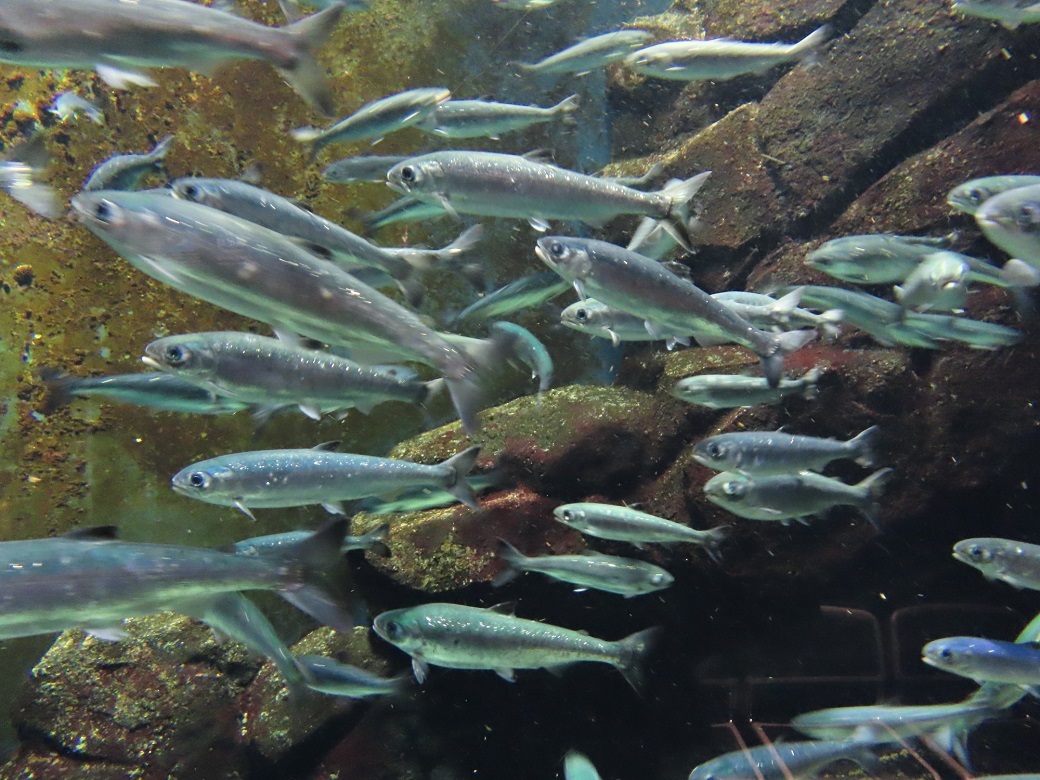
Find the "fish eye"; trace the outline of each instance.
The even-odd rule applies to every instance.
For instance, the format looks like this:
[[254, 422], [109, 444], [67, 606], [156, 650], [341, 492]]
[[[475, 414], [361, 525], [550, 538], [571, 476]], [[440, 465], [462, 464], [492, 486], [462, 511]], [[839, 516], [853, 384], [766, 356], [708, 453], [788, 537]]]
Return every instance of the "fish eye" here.
[[579, 321], [584, 321], [588, 319], [588, 314], [587, 310], [583, 309], [578, 309], [575, 313], [575, 318]]
[[172, 366], [178, 366], [187, 362], [187, 357], [183, 348], [179, 346], [169, 346], [164, 351], [164, 358], [166, 363]]
[[403, 182], [414, 182], [416, 179], [416, 169], [412, 166], [403, 166], [400, 171], [400, 177]]
[[664, 583], [665, 579], [663, 574], [657, 573], [652, 575], [649, 582], [653, 585], [659, 585]]
[[953, 656], [953, 651], [948, 647], [944, 647], [940, 649], [938, 656], [944, 660], [950, 660]]
[[1040, 225], [1040, 206], [1033, 203], [1027, 203], [1020, 207], [1017, 219], [1019, 226], [1023, 228], [1034, 228]]
[[978, 189], [973, 188], [969, 190], [966, 194], [968, 199], [975, 203], [980, 203], [983, 199], [983, 193]]
[[968, 550], [968, 554], [971, 559], [976, 562], [986, 562], [992, 559], [992, 553], [978, 544], [973, 544]]
[[724, 493], [728, 496], [735, 499], [742, 499], [745, 494], [745, 488], [742, 483], [734, 481], [728, 481], [723, 484], [722, 488]]
[[0, 38], [0, 52], [11, 54], [16, 54], [23, 51], [24, 47], [22, 43], [10, 37]]
[[97, 203], [94, 209], [94, 217], [99, 221], [105, 224], [109, 224], [112, 219], [114, 211], [114, 207], [112, 203], [103, 199]]
[[208, 475], [203, 472], [194, 472], [189, 475], [188, 481], [189, 485], [195, 488], [204, 488], [208, 486], [210, 479]]
[[199, 187], [194, 184], [186, 184], [180, 189], [183, 196], [189, 199], [193, 200], [197, 199], [200, 193]]
[[562, 518], [565, 522], [571, 522], [574, 518], [574, 513], [570, 510], [564, 510], [561, 514]]
[[553, 256], [558, 258], [562, 257], [565, 253], [565, 248], [562, 243], [558, 242], [552, 242], [549, 247], [549, 253]]
[[706, 445], [705, 449], [709, 457], [716, 460], [720, 459], [724, 454], [724, 448], [716, 442], [711, 442]]
[[395, 621], [388, 621], [384, 627], [385, 632], [388, 638], [393, 639], [399, 638], [403, 632], [401, 625]]

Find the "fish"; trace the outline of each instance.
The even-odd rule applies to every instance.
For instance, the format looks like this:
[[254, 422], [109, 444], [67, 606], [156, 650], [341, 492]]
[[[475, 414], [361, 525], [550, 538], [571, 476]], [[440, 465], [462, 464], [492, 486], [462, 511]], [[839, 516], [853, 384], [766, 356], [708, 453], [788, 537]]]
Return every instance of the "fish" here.
[[1040, 22], [1040, 4], [1031, 0], [953, 0], [952, 9], [967, 16], [985, 19], [997, 22], [1007, 29], [1014, 30], [1020, 25]]
[[989, 241], [1015, 258], [1022, 260], [1035, 268], [1040, 268], [1040, 184], [1008, 190], [985, 201], [975, 214], [976, 222]]
[[113, 527], [80, 529], [67, 536], [0, 543], [0, 578], [4, 598], [0, 604], [0, 636], [4, 639], [78, 629], [114, 634], [123, 619], [169, 610], [199, 618], [222, 630], [242, 623], [238, 616], [252, 612], [237, 599], [241, 590], [272, 590], [300, 609], [337, 630], [350, 631], [354, 621], [337, 603], [333, 573], [341, 569], [340, 549], [347, 522], [338, 519], [276, 555], [254, 558], [207, 549], [176, 545], [127, 542], [117, 539]]
[[987, 200], [1008, 190], [1026, 186], [1040, 185], [1040, 176], [1034, 175], [999, 175], [973, 179], [963, 183], [952, 189], [947, 196], [947, 202], [952, 208], [970, 215], [974, 215], [980, 206]]
[[101, 397], [109, 400], [141, 406], [157, 410], [191, 414], [231, 414], [249, 408], [249, 403], [220, 395], [196, 383], [160, 372], [151, 372], [93, 377], [73, 377], [53, 367], [45, 367], [37, 373], [47, 388], [46, 408], [49, 412], [70, 402], [73, 398]]
[[759, 355], [769, 386], [777, 386], [782, 374], [784, 355], [802, 347], [816, 336], [815, 331], [791, 331], [776, 335], [757, 329], [743, 318], [687, 280], [674, 275], [655, 261], [603, 241], [555, 236], [538, 239], [535, 253], [548, 266], [574, 285], [581, 298], [592, 297], [610, 306], [646, 318], [649, 330], [667, 329], [667, 335], [695, 329], [743, 345]]
[[869, 772], [878, 762], [872, 752], [870, 743], [853, 739], [835, 741], [807, 741], [781, 742], [736, 750], [710, 760], [695, 767], [688, 776], [688, 780], [799, 780], [803, 778], [814, 777], [819, 770], [837, 761], [846, 760], [856, 763]]
[[875, 472], [858, 484], [848, 485], [838, 480], [808, 471], [798, 473], [752, 477], [734, 472], [721, 472], [705, 484], [704, 491], [708, 500], [741, 517], [752, 520], [777, 521], [787, 525], [792, 519], [805, 523], [806, 518], [823, 513], [836, 506], [853, 506], [879, 530], [880, 499], [893, 473], [892, 469], [886, 468]]
[[747, 475], [763, 476], [788, 474], [801, 471], [822, 471], [831, 461], [845, 459], [853, 460], [859, 465], [869, 467], [876, 465], [876, 446], [881, 432], [879, 426], [872, 426], [848, 441], [808, 436], [793, 435], [780, 431], [746, 431], [720, 434], [703, 439], [694, 446], [691, 455], [698, 463], [718, 471], [732, 471]]
[[[420, 512], [429, 509], [448, 506], [457, 500], [453, 495], [441, 489], [427, 487], [414, 491], [406, 491], [397, 498], [389, 501], [371, 500], [362, 501], [362, 505], [368, 514], [377, 515]], [[503, 480], [503, 475], [499, 470], [469, 476], [467, 480], [476, 495], [487, 489], [499, 486]]]
[[757, 327], [764, 329], [778, 329], [794, 327], [815, 327], [825, 338], [832, 339], [837, 337], [840, 333], [839, 325], [843, 317], [843, 312], [839, 309], [833, 309], [817, 314], [799, 307], [802, 293], [800, 287], [795, 289], [778, 299], [765, 294], [743, 291], [726, 291], [713, 294], [712, 297], [728, 306]]
[[305, 654], [296, 656], [295, 661], [305, 673], [306, 685], [312, 690], [329, 695], [360, 699], [400, 694], [409, 684], [409, 676], [382, 677], [359, 667], [342, 663], [330, 658]]
[[736, 375], [699, 375], [679, 380], [670, 392], [673, 396], [686, 402], [713, 409], [725, 409], [778, 403], [786, 397], [799, 396], [812, 401], [818, 396], [817, 383], [823, 371], [818, 367], [812, 369], [798, 379], [782, 379], [776, 388], [770, 388], [765, 378]]
[[982, 683], [1001, 683], [1018, 685], [1028, 689], [1040, 685], [1040, 643], [1027, 643], [1009, 642], [977, 637], [960, 637], [943, 638], [929, 642], [922, 648], [922, 661], [930, 666]]
[[61, 122], [65, 122], [76, 117], [81, 113], [85, 115], [94, 123], [98, 125], [105, 125], [105, 114], [98, 105], [70, 91], [66, 91], [55, 96], [49, 110], [56, 115]]
[[305, 415], [316, 420], [326, 413], [356, 408], [367, 414], [378, 404], [394, 400], [424, 405], [441, 390], [444, 380], [420, 381], [414, 372], [403, 367], [368, 367], [334, 354], [251, 333], [227, 332], [207, 332], [165, 337], [145, 345], [143, 360], [147, 365], [241, 404], [260, 406], [298, 406]]
[[534, 63], [518, 63], [519, 67], [527, 72], [542, 73], [573, 73], [582, 75], [623, 59], [632, 52], [646, 45], [654, 36], [649, 31], [634, 29], [625, 29], [606, 33], [588, 38]]
[[580, 662], [598, 662], [613, 665], [638, 692], [643, 686], [642, 665], [655, 644], [660, 628], [649, 628], [617, 641], [606, 641], [572, 630], [532, 620], [522, 619], [494, 608], [487, 609], [447, 603], [429, 603], [423, 605], [385, 612], [376, 617], [372, 627], [378, 636], [411, 656], [416, 679], [421, 683], [427, 678], [429, 665], [456, 669], [493, 670], [506, 680], [513, 681], [515, 669], [553, 668]]
[[175, 492], [207, 503], [235, 507], [255, 521], [251, 509], [302, 506], [319, 504], [332, 514], [345, 514], [342, 502], [377, 495], [389, 495], [424, 486], [442, 487], [472, 509], [480, 509], [466, 477], [480, 452], [480, 447], [471, 447], [439, 464], [427, 465], [408, 461], [330, 451], [339, 443], [329, 442], [310, 449], [288, 449], [262, 450], [229, 454], [197, 462], [179, 471], [170, 481]]
[[816, 56], [818, 48], [832, 37], [832, 29], [825, 24], [795, 44], [746, 42], [723, 38], [708, 40], [673, 41], [655, 44], [628, 54], [624, 60], [625, 65], [637, 73], [661, 79], [687, 81], [722, 80], [748, 74], [762, 73], [778, 65], [802, 60]]
[[369, 267], [381, 269], [397, 282], [410, 302], [422, 299], [422, 279], [424, 274], [437, 267], [458, 267], [458, 255], [470, 251], [481, 239], [484, 230], [479, 224], [469, 228], [449, 245], [439, 250], [415, 248], [383, 248], [286, 198], [241, 180], [190, 177], [175, 180], [171, 186], [174, 193], [179, 198], [211, 207], [262, 226], [299, 241], [303, 247], [321, 256], [329, 256], [352, 270]]
[[576, 750], [572, 749], [564, 756], [564, 780], [602, 780], [595, 767], [587, 757]]
[[329, 182], [340, 183], [364, 182], [381, 183], [386, 182], [386, 174], [393, 166], [408, 158], [402, 155], [371, 155], [347, 157], [327, 166], [321, 174]]
[[46, 148], [44, 135], [38, 132], [12, 146], [0, 163], [0, 189], [38, 215], [51, 219], [61, 216], [63, 208], [57, 192], [54, 188], [39, 181], [50, 162], [50, 156]]
[[[626, 248], [634, 252], [658, 261], [665, 261], [681, 248], [681, 244], [675, 237], [674, 233], [666, 229], [662, 224], [650, 217], [644, 217], [633, 234]], [[685, 232], [692, 235], [696, 229], [697, 218], [689, 218]], [[628, 186], [640, 186], [632, 180], [625, 180], [620, 181]]]
[[923, 258], [936, 252], [950, 247], [957, 238], [957, 234], [939, 237], [925, 236], [907, 236], [891, 234], [869, 234], [840, 237], [826, 242], [806, 256], [805, 264], [841, 280], [862, 284], [883, 284], [903, 281], [918, 265]]
[[114, 0], [60, 0], [42, 5], [36, 0], [6, 0], [0, 8], [0, 61], [15, 65], [51, 69], [94, 70], [107, 83], [120, 89], [130, 85], [155, 86], [154, 80], [134, 68], [181, 67], [206, 73], [235, 60], [264, 60], [276, 68], [281, 75], [311, 106], [327, 115], [331, 113], [332, 99], [315, 54], [339, 21], [344, 7], [338, 4], [283, 28], [271, 28], [248, 20], [233, 13], [181, 0], [136, 0], [133, 4]]
[[297, 128], [291, 132], [292, 138], [304, 144], [314, 156], [328, 145], [335, 143], [346, 143], [364, 140], [380, 139], [388, 134], [417, 124], [437, 106], [449, 100], [451, 96], [450, 90], [440, 87], [428, 87], [409, 90], [384, 97], [366, 104], [344, 119], [324, 129], [309, 127]]
[[1023, 332], [1004, 325], [954, 315], [909, 313], [903, 327], [938, 341], [955, 341], [977, 349], [985, 349], [992, 350], [1012, 346], [1022, 340]]
[[623, 342], [657, 341], [665, 340], [669, 349], [673, 349], [677, 344], [689, 345], [691, 338], [706, 332], [686, 329], [673, 331], [657, 322], [648, 328], [646, 318], [613, 308], [593, 298], [586, 298], [566, 307], [561, 313], [561, 324], [569, 328], [600, 338], [609, 339], [616, 346]]
[[727, 525], [705, 530], [697, 530], [680, 523], [636, 510], [629, 507], [585, 502], [560, 505], [553, 510], [554, 517], [560, 522], [591, 536], [611, 540], [628, 542], [639, 548], [648, 543], [691, 543], [702, 547], [709, 556], [718, 561], [718, 548], [730, 530]]
[[705, 183], [711, 172], [701, 173], [684, 181], [675, 179], [658, 192], [644, 192], [600, 178], [579, 173], [517, 155], [470, 151], [442, 151], [416, 156], [394, 166], [386, 175], [389, 186], [400, 193], [418, 200], [440, 204], [448, 213], [526, 219], [542, 226], [546, 220], [577, 221], [599, 225], [625, 213], [656, 217], [677, 232], [686, 230], [688, 203]]
[[452, 325], [456, 326], [467, 321], [489, 319], [507, 316], [527, 308], [533, 307], [551, 300], [566, 291], [571, 286], [552, 271], [546, 271], [522, 277], [476, 300], [453, 318]]
[[[237, 554], [255, 556], [261, 555], [280, 554], [287, 548], [298, 543], [312, 534], [308, 531], [295, 531], [267, 535], [242, 540], [233, 544], [230, 549]], [[390, 527], [387, 522], [363, 534], [354, 536], [349, 535], [344, 537], [340, 552], [345, 553], [356, 550], [371, 552], [382, 557], [389, 557], [390, 551], [384, 543], [388, 536]]]
[[554, 371], [554, 364], [550, 355], [542, 343], [526, 329], [513, 323], [501, 321], [492, 324], [490, 329], [498, 344], [508, 345], [509, 351], [532, 370], [532, 379], [537, 379], [539, 383], [537, 391], [538, 400], [551, 387]]
[[497, 7], [506, 8], [511, 10], [528, 11], [539, 10], [556, 4], [560, 0], [490, 0]]
[[500, 539], [498, 554], [508, 567], [493, 581], [496, 586], [504, 584], [524, 572], [537, 572], [563, 582], [578, 586], [577, 591], [592, 589], [622, 595], [628, 598], [659, 591], [671, 587], [675, 578], [663, 568], [639, 560], [599, 554], [525, 556], [511, 544]]
[[905, 309], [944, 311], [962, 311], [966, 305], [968, 292], [967, 283], [971, 269], [958, 253], [944, 251], [925, 256], [906, 278], [902, 285], [896, 285], [893, 289], [896, 298]]
[[82, 223], [140, 270], [186, 293], [239, 314], [267, 323], [287, 337], [304, 336], [325, 343], [380, 353], [380, 359], [414, 361], [432, 366], [441, 373], [467, 432], [480, 429], [476, 413], [484, 400], [479, 372], [502, 365], [503, 354], [493, 339], [468, 343], [469, 352], [455, 346], [408, 309], [378, 292], [329, 260], [319, 258], [274, 231], [202, 205], [174, 198], [123, 192], [105, 191], [76, 195], [71, 202]]
[[450, 216], [450, 212], [446, 210], [442, 204], [435, 202], [425, 202], [409, 197], [402, 197], [395, 201], [385, 208], [369, 214], [364, 221], [368, 231], [374, 231], [386, 226], [403, 222], [414, 222]]
[[418, 128], [430, 134], [446, 138], [473, 138], [484, 137], [497, 138], [504, 133], [522, 130], [537, 124], [546, 123], [562, 117], [566, 119], [580, 107], [580, 98], [576, 95], [571, 95], [555, 105], [547, 108], [477, 100], [450, 100], [439, 105], [418, 123]]
[[136, 190], [142, 178], [150, 172], [165, 174], [164, 159], [174, 139], [174, 135], [168, 135], [155, 144], [150, 152], [143, 154], [123, 154], [112, 156], [97, 166], [88, 177], [83, 186], [83, 191], [118, 190]]
[[918, 317], [935, 316], [908, 313], [898, 304], [866, 293], [834, 287], [802, 285], [802, 306], [819, 309], [840, 309], [843, 315], [841, 321], [869, 334], [881, 343], [888, 345], [899, 343], [905, 346], [938, 349], [940, 344], [938, 339], [915, 326]]
[[1040, 545], [1033, 544], [1007, 539], [988, 537], [979, 537], [959, 541], [954, 547], [953, 557], [981, 571], [987, 579], [999, 580], [1015, 587], [1033, 590], [1040, 590]]

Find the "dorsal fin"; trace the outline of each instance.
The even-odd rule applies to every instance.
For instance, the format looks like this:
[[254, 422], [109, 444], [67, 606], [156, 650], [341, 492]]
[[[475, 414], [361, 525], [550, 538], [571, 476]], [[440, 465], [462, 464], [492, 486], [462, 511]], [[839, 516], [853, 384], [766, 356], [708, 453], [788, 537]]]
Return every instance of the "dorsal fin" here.
[[92, 541], [113, 540], [119, 539], [117, 526], [111, 525], [103, 526], [91, 526], [73, 529], [62, 535], [63, 538], [71, 539]]
[[248, 163], [242, 171], [239, 177], [239, 181], [255, 186], [260, 186], [263, 178], [263, 172], [261, 164], [257, 161], [253, 160]]
[[508, 601], [493, 605], [487, 608], [489, 610], [497, 613], [511, 616], [515, 616], [516, 601]]
[[341, 440], [333, 440], [315, 445], [312, 449], [322, 451], [336, 451], [342, 442]]

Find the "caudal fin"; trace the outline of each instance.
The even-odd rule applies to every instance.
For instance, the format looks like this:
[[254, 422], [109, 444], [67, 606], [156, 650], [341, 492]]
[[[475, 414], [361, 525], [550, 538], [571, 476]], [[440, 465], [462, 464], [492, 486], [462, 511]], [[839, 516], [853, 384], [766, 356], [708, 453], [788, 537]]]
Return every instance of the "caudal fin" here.
[[867, 467], [872, 467], [876, 465], [877, 461], [875, 450], [881, 432], [879, 427], [875, 425], [865, 430], [858, 435], [846, 442], [851, 457], [860, 465]]
[[797, 330], [777, 334], [773, 339], [773, 350], [769, 355], [759, 355], [762, 364], [765, 377], [769, 386], [773, 388], [778, 386], [782, 375], [784, 358], [787, 354], [797, 351], [817, 337], [816, 330]]
[[810, 61], [814, 61], [818, 48], [832, 37], [832, 28], [828, 25], [823, 25], [805, 37], [791, 48], [790, 53], [792, 59], [804, 59], [809, 58]]
[[317, 59], [317, 53], [338, 23], [345, 7], [340, 4], [335, 4], [315, 14], [292, 23], [282, 29], [293, 38], [296, 49], [296, 59], [290, 66], [277, 68], [281, 75], [298, 94], [314, 108], [326, 116], [332, 116], [333, 112], [332, 94], [326, 81], [324, 71]]
[[883, 494], [894, 475], [894, 470], [890, 468], [885, 468], [877, 471], [856, 485], [862, 493], [862, 498], [859, 504], [860, 510], [876, 529], [881, 530], [878, 518], [880, 513], [880, 501]]
[[471, 509], [480, 509], [473, 489], [465, 477], [473, 468], [481, 450], [480, 446], [474, 446], [444, 461], [441, 465], [451, 470], [445, 489]]
[[691, 249], [689, 233], [689, 203], [705, 183], [712, 171], [706, 171], [685, 180], [673, 180], [667, 183], [659, 193], [668, 200], [668, 209], [667, 220], [659, 223], [663, 229], [675, 238], [677, 242], [687, 250]]
[[654, 648], [659, 640], [662, 628], [658, 626], [637, 632], [617, 642], [618, 654], [615, 665], [631, 686], [642, 696], [646, 688], [645, 666], [646, 658]]
[[727, 525], [723, 525], [704, 532], [700, 545], [708, 556], [716, 563], [721, 565], [721, 544], [731, 531], [733, 526]]
[[511, 581], [524, 571], [524, 562], [529, 559], [515, 547], [503, 539], [499, 538], [497, 552], [500, 559], [507, 565], [492, 581], [493, 587], [499, 587]]
[[52, 367], [43, 367], [37, 373], [38, 377], [44, 384], [46, 388], [46, 394], [44, 400], [44, 412], [48, 414], [70, 402], [75, 393], [77, 378], [69, 375], [59, 369]]
[[347, 519], [341, 518], [331, 520], [314, 533], [291, 547], [280, 557], [290, 572], [279, 594], [287, 601], [308, 614], [319, 622], [341, 632], [351, 631], [355, 623], [354, 617], [344, 606], [352, 589], [347, 578], [342, 551], [347, 528]]

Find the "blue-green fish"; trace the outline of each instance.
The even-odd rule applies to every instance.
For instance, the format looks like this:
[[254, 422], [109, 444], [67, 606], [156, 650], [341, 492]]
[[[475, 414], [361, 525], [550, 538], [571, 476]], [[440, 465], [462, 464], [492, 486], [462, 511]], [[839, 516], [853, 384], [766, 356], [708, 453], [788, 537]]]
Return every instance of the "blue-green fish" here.
[[83, 191], [112, 190], [132, 190], [137, 189], [142, 178], [149, 173], [164, 173], [164, 160], [174, 139], [174, 135], [169, 135], [158, 141], [150, 152], [142, 154], [121, 154], [110, 157], [95, 168], [88, 177], [83, 186]]
[[949, 247], [956, 238], [955, 234], [941, 237], [919, 236], [905, 236], [890, 234], [868, 234], [841, 237], [826, 242], [806, 256], [805, 263], [840, 280], [864, 284], [878, 284], [899, 282], [905, 279], [925, 256]]
[[230, 12], [182, 0], [137, 0], [131, 3], [114, 0], [53, 0], [45, 4], [34, 0], [6, 0], [0, 7], [0, 30], [4, 30], [0, 48], [0, 61], [20, 66], [53, 69], [92, 70], [113, 87], [132, 85], [155, 86], [153, 79], [133, 68], [181, 67], [196, 71], [211, 71], [224, 64], [240, 60], [262, 60], [270, 63], [305, 100], [324, 114], [331, 114], [332, 99], [315, 54], [339, 21], [343, 8], [338, 4], [283, 28], [267, 27]]
[[419, 122], [418, 127], [428, 133], [447, 138], [468, 138], [485, 137], [496, 138], [505, 133], [525, 129], [536, 124], [546, 123], [562, 117], [566, 118], [579, 108], [580, 100], [577, 95], [573, 95], [550, 107], [543, 107], [492, 102], [480, 100], [450, 100], [437, 106]]
[[691, 772], [687, 780], [798, 780], [815, 776], [818, 771], [831, 764], [843, 760], [852, 761], [865, 768], [873, 767], [876, 761], [869, 744], [858, 740], [818, 741], [782, 742], [734, 751], [723, 755], [697, 766]]
[[693, 447], [692, 456], [698, 463], [719, 471], [733, 471], [745, 474], [764, 475], [787, 474], [805, 470], [820, 471], [833, 460], [850, 459], [863, 466], [874, 466], [876, 461], [875, 450], [880, 430], [877, 426], [873, 426], [847, 441], [808, 436], [793, 435], [780, 431], [746, 431], [720, 434], [703, 439]]
[[966, 304], [968, 293], [967, 285], [971, 271], [970, 267], [958, 253], [942, 251], [923, 257], [920, 262], [907, 276], [902, 284], [894, 286], [893, 290], [897, 301], [906, 309], [921, 311], [961, 311]]
[[371, 496], [392, 494], [425, 486], [442, 487], [472, 509], [480, 508], [466, 477], [476, 461], [480, 448], [472, 447], [436, 465], [427, 465], [401, 460], [330, 451], [331, 443], [308, 449], [265, 450], [230, 454], [198, 462], [179, 471], [171, 480], [173, 488], [178, 493], [208, 503], [236, 507], [252, 519], [251, 508], [274, 508], [320, 504], [333, 514], [344, 514], [342, 502]]
[[1012, 256], [1040, 269], [1040, 184], [1008, 190], [987, 200], [975, 213], [976, 221], [988, 240]]
[[[399, 513], [411, 513], [450, 505], [457, 501], [456, 497], [442, 489], [426, 487], [415, 491], [406, 491], [399, 497], [390, 501], [375, 500], [366, 500], [362, 505], [367, 513], [374, 515], [381, 515]], [[468, 476], [468, 482], [476, 495], [487, 489], [499, 486], [503, 480], [503, 475], [499, 470]]]
[[229, 414], [249, 408], [249, 403], [217, 394], [213, 390], [187, 380], [160, 372], [152, 372], [94, 377], [74, 377], [52, 368], [40, 369], [39, 375], [48, 389], [47, 408], [52, 409], [67, 403], [74, 397], [99, 397], [159, 410], [193, 414]]
[[504, 584], [522, 572], [537, 572], [576, 586], [578, 591], [593, 589], [622, 595], [629, 598], [669, 588], [674, 582], [673, 576], [661, 567], [638, 560], [592, 553], [573, 555], [547, 555], [532, 557], [526, 556], [507, 542], [499, 540], [499, 556], [509, 567], [495, 579], [495, 585]]
[[739, 516], [750, 520], [776, 521], [787, 524], [792, 520], [803, 522], [809, 517], [821, 514], [836, 506], [852, 506], [861, 512], [875, 527], [879, 527], [880, 500], [893, 470], [885, 467], [857, 484], [849, 485], [838, 480], [808, 471], [792, 474], [753, 477], [733, 472], [721, 472], [704, 485], [705, 495], [710, 501]]
[[658, 323], [647, 324], [645, 317], [619, 310], [593, 298], [589, 297], [568, 306], [561, 313], [561, 324], [567, 327], [599, 338], [610, 339], [614, 347], [623, 342], [665, 341], [669, 350], [680, 344], [689, 346], [691, 338], [700, 336], [708, 330], [678, 330], [674, 332], [669, 328]]
[[718, 547], [728, 533], [729, 527], [723, 526], [704, 531], [693, 529], [685, 525], [624, 506], [583, 502], [562, 505], [555, 508], [553, 514], [557, 520], [588, 535], [606, 539], [628, 542], [640, 548], [648, 543], [691, 543], [702, 547], [712, 558], [718, 560]]
[[409, 197], [402, 197], [395, 201], [385, 208], [369, 214], [365, 219], [365, 225], [369, 231], [374, 231], [386, 226], [402, 222], [414, 222], [450, 216], [450, 212], [442, 204], [435, 202], [425, 202]]
[[418, 606], [384, 612], [374, 620], [373, 629], [383, 639], [412, 656], [414, 674], [420, 683], [425, 680], [430, 665], [457, 669], [490, 670], [511, 681], [515, 670], [554, 667], [581, 662], [600, 662], [615, 666], [637, 691], [642, 687], [642, 666], [659, 632], [658, 628], [645, 629], [619, 641], [607, 641], [576, 631], [531, 620], [522, 619], [499, 611], [446, 603], [430, 603]]
[[671, 391], [672, 396], [689, 403], [714, 409], [748, 407], [760, 404], [775, 404], [787, 397], [800, 396], [813, 401], [818, 395], [817, 383], [823, 370], [815, 367], [798, 379], [781, 379], [777, 387], [771, 388], [765, 378], [739, 375], [699, 375], [679, 380]]
[[1040, 22], [1040, 3], [1029, 0], [954, 0], [952, 9], [965, 15], [989, 20], [997, 22], [1006, 28], [1012, 30], [1023, 24], [1030, 24]]
[[1026, 186], [1040, 185], [1040, 176], [1034, 175], [1000, 175], [969, 180], [951, 190], [947, 197], [947, 202], [951, 207], [967, 214], [974, 215], [980, 206], [987, 200], [1008, 190]]
[[563, 293], [570, 285], [551, 270], [522, 277], [480, 298], [457, 315], [452, 324], [456, 324], [476, 319], [490, 319], [507, 316], [521, 310], [541, 304]]
[[313, 690], [330, 695], [359, 699], [391, 695], [399, 693], [405, 689], [409, 683], [408, 676], [397, 676], [390, 678], [385, 678], [361, 668], [339, 662], [330, 658], [311, 655], [300, 655], [295, 657], [295, 661], [304, 673], [307, 687]]
[[909, 313], [901, 328], [902, 332], [913, 332], [936, 341], [955, 341], [973, 348], [991, 350], [1011, 346], [1021, 340], [1023, 333], [1016, 329], [1003, 325], [949, 314]]
[[632, 52], [644, 46], [653, 38], [653, 34], [644, 30], [626, 29], [594, 36], [581, 41], [535, 63], [520, 63], [519, 66], [526, 71], [538, 73], [573, 73], [582, 75], [620, 60]]
[[1040, 545], [999, 538], [983, 537], [963, 540], [954, 545], [953, 557], [979, 570], [989, 579], [999, 580], [1018, 588], [1040, 590]]
[[[251, 538], [234, 543], [231, 548], [238, 554], [255, 556], [275, 553], [280, 554], [287, 548], [298, 543], [312, 534], [308, 530], [273, 534]], [[356, 550], [361, 550], [385, 557], [389, 555], [389, 551], [385, 544], [389, 531], [389, 524], [385, 523], [367, 532], [357, 536], [349, 535], [344, 537], [341, 549], [343, 553]]]
[[551, 387], [554, 370], [553, 360], [543, 344], [529, 331], [521, 326], [508, 322], [494, 322], [490, 328], [498, 343], [509, 346], [509, 351], [532, 370], [532, 379], [537, 379], [539, 383], [537, 392], [539, 397]]
[[1029, 689], [1040, 684], [1040, 644], [1009, 642], [976, 637], [949, 637], [928, 642], [922, 650], [922, 661], [930, 666], [983, 683], [1000, 683], [1018, 685]]
[[600, 776], [592, 762], [584, 755], [577, 751], [572, 749], [565, 755], [564, 762], [564, 780], [601, 780]]
[[368, 156], [354, 156], [345, 158], [329, 165], [322, 172], [323, 177], [328, 181], [338, 183], [364, 182], [381, 183], [386, 182], [386, 173], [394, 166], [408, 157], [397, 155], [370, 155]]

